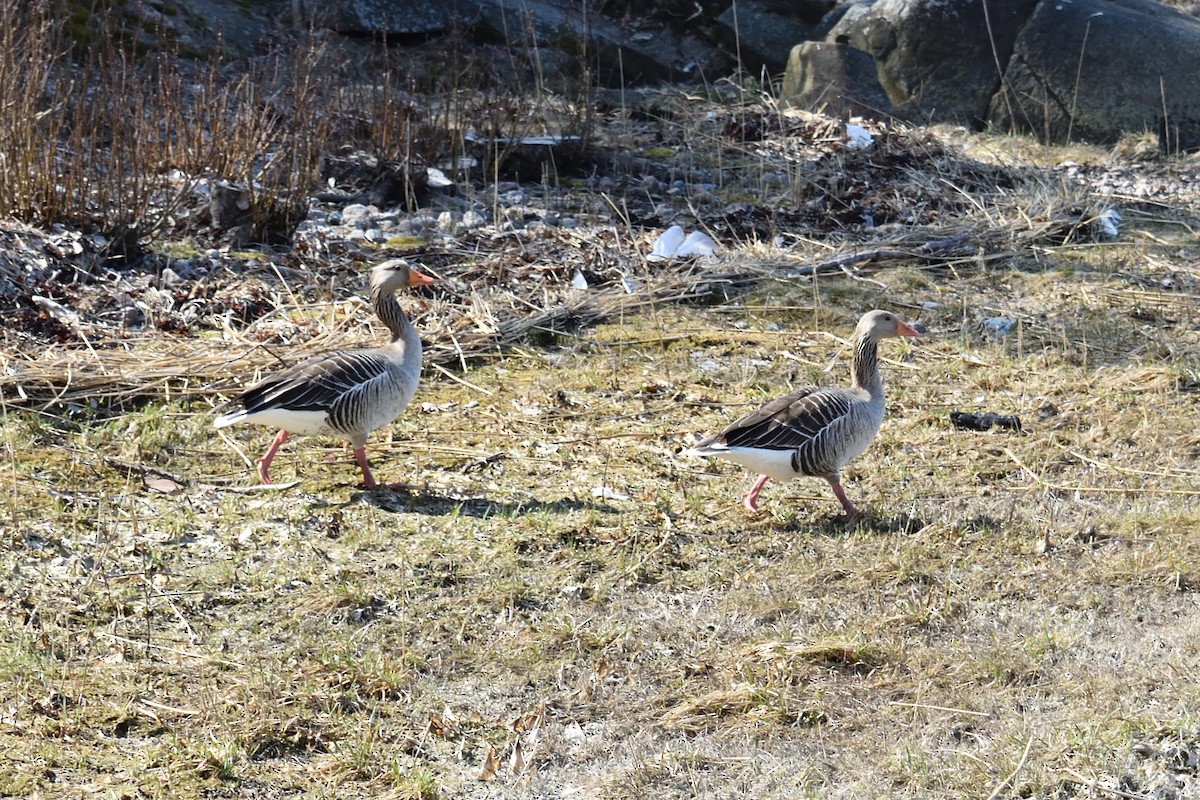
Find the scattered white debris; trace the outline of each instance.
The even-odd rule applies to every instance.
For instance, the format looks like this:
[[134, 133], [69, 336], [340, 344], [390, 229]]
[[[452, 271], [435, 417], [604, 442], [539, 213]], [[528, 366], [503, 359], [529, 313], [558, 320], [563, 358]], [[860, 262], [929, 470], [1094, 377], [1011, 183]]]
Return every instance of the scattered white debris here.
[[654, 243], [647, 260], [658, 261], [672, 258], [687, 235], [681, 226], [675, 225], [658, 236]]
[[711, 256], [715, 251], [717, 244], [711, 237], [700, 231], [694, 231], [687, 235], [681, 226], [675, 225], [665, 231], [656, 239], [651, 252], [647, 258], [651, 261], [657, 261], [695, 256]]
[[864, 149], [872, 145], [874, 141], [873, 137], [865, 127], [851, 123], [846, 123], [847, 146], [853, 149]]
[[597, 498], [615, 500], [630, 500], [629, 495], [617, 491], [606, 486], [600, 486], [592, 488], [592, 495]]
[[1109, 208], [1100, 213], [1096, 219], [1098, 225], [1103, 234], [1111, 238], [1115, 238], [1119, 236], [1118, 226], [1122, 219], [1121, 215], [1116, 209]]
[[447, 178], [443, 171], [434, 167], [427, 167], [426, 169], [428, 186], [435, 188], [442, 188], [450, 186], [454, 183], [451, 179]]

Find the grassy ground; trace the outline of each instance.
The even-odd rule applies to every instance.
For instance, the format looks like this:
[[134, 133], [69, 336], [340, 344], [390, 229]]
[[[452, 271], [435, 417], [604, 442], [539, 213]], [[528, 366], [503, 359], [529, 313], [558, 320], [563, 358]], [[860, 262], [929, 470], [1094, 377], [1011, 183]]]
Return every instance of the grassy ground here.
[[[209, 407], [165, 402], [106, 421], [75, 413], [4, 409], [0, 482], [10, 498], [0, 512], [0, 794], [52, 797], [777, 797], [1146, 796], [1168, 784], [1195, 789], [1200, 738], [1200, 414], [1200, 240], [1187, 228], [1138, 231], [1122, 231], [1136, 245], [1080, 245], [1013, 268], [951, 272], [902, 267], [874, 274], [883, 287], [842, 277], [763, 281], [715, 306], [672, 305], [526, 346], [453, 379], [431, 371], [407, 414], [368, 445], [377, 476], [412, 483], [410, 494], [362, 491], [350, 453], [331, 439], [288, 442], [272, 470], [285, 489], [256, 488], [251, 464], [273, 432], [235, 428], [226, 442], [212, 430]], [[796, 384], [848, 382], [846, 337], [861, 311], [884, 306], [927, 327], [920, 341], [883, 343], [889, 414], [878, 441], [846, 473], [848, 493], [869, 513], [854, 529], [836, 525], [837, 501], [819, 480], [767, 485], [757, 517], [738, 502], [751, 477], [732, 465], [698, 463], [678, 455], [693, 439]], [[1019, 414], [1024, 432], [954, 430], [950, 410]], [[999, 315], [1019, 322], [1006, 337], [991, 339], [979, 323]], [[145, 467], [189, 479], [182, 486]]]

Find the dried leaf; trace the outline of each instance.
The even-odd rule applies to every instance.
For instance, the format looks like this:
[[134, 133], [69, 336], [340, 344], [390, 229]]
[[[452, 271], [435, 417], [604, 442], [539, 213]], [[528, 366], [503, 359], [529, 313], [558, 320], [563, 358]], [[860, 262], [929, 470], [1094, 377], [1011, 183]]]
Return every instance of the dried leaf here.
[[544, 721], [545, 713], [545, 704], [543, 702], [534, 710], [513, 719], [510, 726], [514, 732], [519, 733], [536, 730], [541, 727]]
[[519, 775], [523, 773], [525, 769], [525, 763], [520, 738], [515, 743], [510, 760], [509, 767], [511, 772], [515, 775]]
[[183, 488], [180, 484], [175, 481], [168, 478], [148, 475], [144, 477], [144, 483], [149, 488], [164, 493], [170, 494], [179, 491]]
[[477, 779], [481, 781], [487, 781], [495, 778], [499, 769], [500, 764], [494, 747], [490, 747], [482, 770]]

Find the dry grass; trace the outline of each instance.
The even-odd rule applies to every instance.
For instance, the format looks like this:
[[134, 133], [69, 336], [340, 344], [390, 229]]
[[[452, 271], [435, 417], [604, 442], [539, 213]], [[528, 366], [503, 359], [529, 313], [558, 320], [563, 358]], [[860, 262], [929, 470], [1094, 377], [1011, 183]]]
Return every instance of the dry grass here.
[[[597, 238], [594, 250], [563, 237], [522, 241], [539, 295], [496, 280], [486, 256], [433, 258], [442, 292], [412, 302], [447, 374], [431, 369], [411, 410], [369, 446], [379, 476], [416, 484], [410, 495], [359, 491], [348, 451], [328, 439], [290, 441], [274, 466], [285, 490], [255, 488], [249, 463], [271, 432], [237, 429], [226, 442], [211, 431], [210, 402], [266, 358], [261, 342], [293, 357], [333, 340], [371, 338], [348, 296], [272, 282], [270, 311], [243, 325], [212, 325], [210, 336], [11, 350], [4, 385], [0, 483], [12, 499], [0, 510], [0, 791], [16, 795], [412, 797], [1144, 797], [1174, 781], [1180, 797], [1196, 793], [1200, 679], [1200, 439], [1196, 434], [1200, 315], [1195, 206], [1131, 214], [1120, 244], [1033, 235], [999, 247], [986, 220], [1000, 206], [965, 202], [990, 250], [797, 279], [780, 273], [830, 256], [826, 241], [785, 251], [759, 243], [699, 273], [651, 272], [631, 259], [642, 245]], [[870, 513], [849, 531], [831, 521], [838, 506], [823, 483], [768, 484], [759, 516], [746, 516], [737, 499], [750, 476], [678, 456], [694, 437], [795, 384], [846, 381], [846, 335], [864, 308], [887, 306], [928, 327], [921, 341], [886, 344], [889, 414], [879, 441], [848, 470], [848, 492]], [[1024, 432], [954, 430], [951, 409], [1019, 414]], [[1031, 231], [1050, 218], [1017, 201], [999, 229]], [[572, 296], [564, 251], [592, 270], [595, 291]], [[908, 247], [939, 237], [929, 234], [883, 233], [868, 245]], [[1002, 315], [1018, 323], [1005, 338], [990, 338], [981, 322]], [[105, 391], [119, 416], [90, 411], [84, 400]], [[640, 296], [619, 289], [619, 276], [643, 280]]]

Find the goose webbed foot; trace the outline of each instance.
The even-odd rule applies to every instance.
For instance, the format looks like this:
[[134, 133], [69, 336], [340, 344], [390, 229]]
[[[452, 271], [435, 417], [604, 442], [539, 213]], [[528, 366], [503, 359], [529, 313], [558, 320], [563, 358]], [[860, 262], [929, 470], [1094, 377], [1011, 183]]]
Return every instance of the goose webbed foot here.
[[769, 479], [767, 475], [762, 475], [748, 491], [743, 494], [743, 503], [748, 512], [755, 513], [759, 510], [757, 499], [762, 488]]
[[365, 447], [354, 449], [354, 456], [363, 474], [363, 488], [368, 490], [387, 489], [399, 493], [411, 493], [412, 487], [404, 482], [380, 483], [376, 480], [369, 466], [365, 453]]
[[279, 430], [265, 454], [260, 458], [255, 461], [257, 468], [257, 472], [263, 485], [271, 485], [272, 483], [269, 474], [269, 467], [278, 450], [288, 438], [288, 432], [285, 430]]
[[847, 497], [841, 484], [835, 480], [831, 480], [830, 484], [834, 493], [843, 507], [845, 513], [834, 519], [838, 524], [847, 526], [855, 523], [861, 518], [862, 514]]

